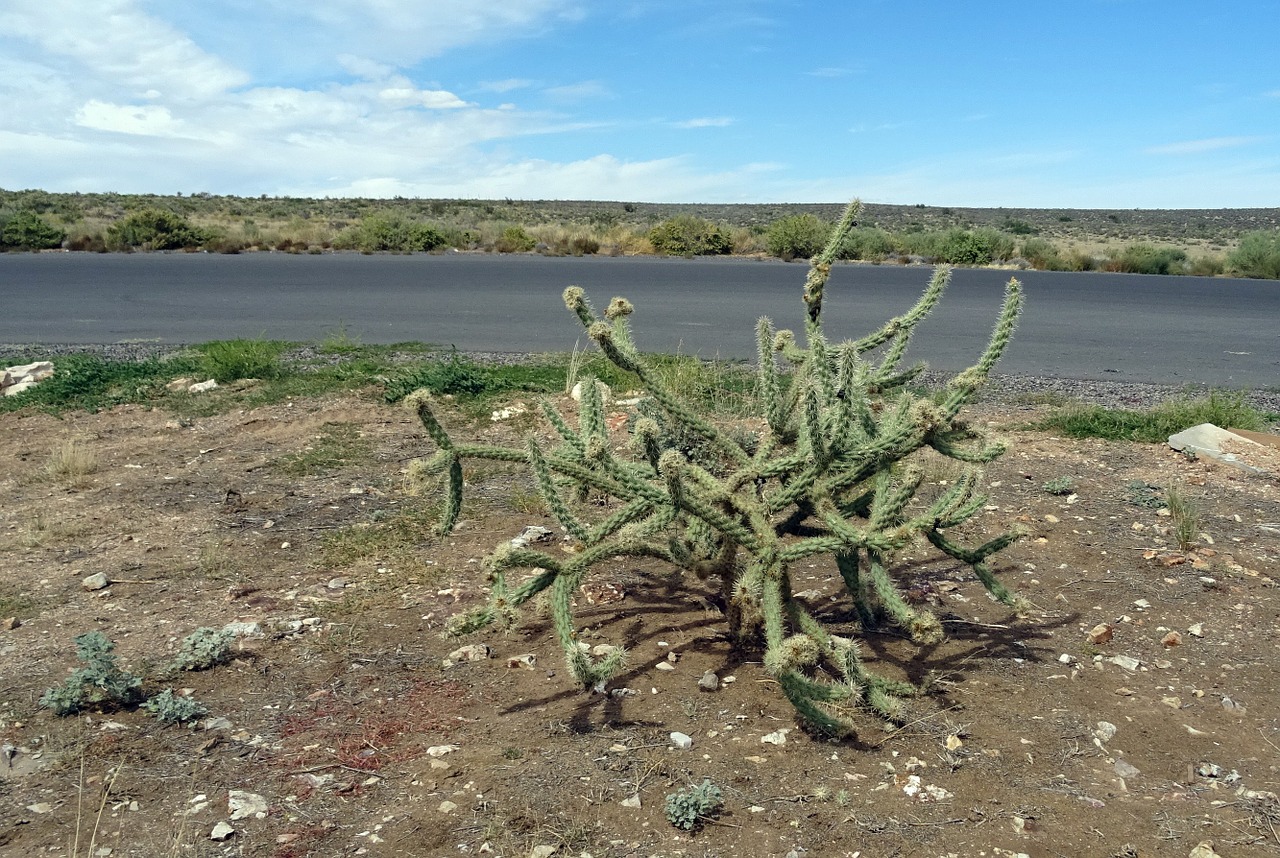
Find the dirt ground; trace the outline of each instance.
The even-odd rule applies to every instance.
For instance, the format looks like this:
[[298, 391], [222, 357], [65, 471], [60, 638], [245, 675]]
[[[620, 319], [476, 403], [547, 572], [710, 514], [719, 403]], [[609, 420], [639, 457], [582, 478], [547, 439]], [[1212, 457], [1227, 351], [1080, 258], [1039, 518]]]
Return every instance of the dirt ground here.
[[[1035, 408], [983, 407], [974, 414], [1012, 440], [1011, 452], [985, 470], [990, 500], [974, 533], [1025, 525], [1030, 535], [997, 557], [1000, 575], [1032, 606], [1019, 615], [991, 600], [967, 570], [920, 549], [903, 561], [913, 595], [943, 616], [950, 640], [924, 652], [890, 631], [863, 637], [868, 661], [891, 676], [936, 680], [897, 728], [867, 716], [854, 738], [835, 743], [806, 735], [755, 653], [730, 650], [710, 587], [652, 563], [618, 562], [588, 582], [577, 607], [586, 642], [626, 644], [634, 659], [603, 695], [575, 690], [544, 617], [531, 610], [513, 631], [442, 638], [447, 619], [484, 600], [482, 556], [532, 523], [558, 529], [519, 468], [470, 467], [464, 522], [444, 541], [430, 536], [431, 498], [406, 491], [406, 464], [431, 448], [413, 415], [368, 396], [295, 402], [195, 419], [137, 406], [58, 418], [31, 411], [0, 416], [0, 621], [0, 741], [13, 748], [0, 763], [0, 854], [151, 856], [779, 856], [1189, 856], [1280, 855], [1280, 627], [1280, 490], [1276, 481], [1145, 444], [1063, 440], [1022, 428]], [[75, 666], [74, 636], [97, 629], [116, 642], [120, 661], [158, 690], [157, 670], [196, 627], [257, 622], [258, 633], [238, 638], [231, 663], [175, 678], [210, 710], [195, 727], [166, 726], [140, 709], [56, 717], [37, 702]], [[664, 797], [707, 778], [723, 790], [723, 812], [690, 834], [665, 821]], [[1199, 507], [1191, 551], [1178, 551], [1161, 489], [1176, 484]], [[79, 480], [49, 476], [50, 454], [70, 439], [97, 456], [96, 470]], [[453, 414], [457, 435], [509, 441], [540, 428], [518, 420], [493, 425]], [[816, 565], [802, 598], [821, 607], [839, 578]], [[468, 662], [448, 655], [466, 643], [486, 643], [492, 657]], [[81, 581], [101, 571], [114, 583], [92, 592]], [[1069, 476], [1070, 494], [1050, 495], [1044, 483]], [[707, 670], [720, 680], [717, 691], [698, 688]], [[687, 750], [672, 747], [673, 731], [693, 738]], [[228, 799], [251, 802], [235, 820]]]

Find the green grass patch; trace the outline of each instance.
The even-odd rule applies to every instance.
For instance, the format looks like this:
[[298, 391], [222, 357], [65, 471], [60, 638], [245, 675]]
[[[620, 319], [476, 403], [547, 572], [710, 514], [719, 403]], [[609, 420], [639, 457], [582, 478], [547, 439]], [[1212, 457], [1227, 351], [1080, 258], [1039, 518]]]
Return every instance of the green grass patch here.
[[292, 476], [309, 476], [327, 472], [367, 459], [370, 455], [371, 449], [367, 441], [361, 437], [357, 426], [350, 423], [331, 422], [324, 425], [317, 436], [301, 450], [277, 460], [275, 467], [283, 473]]
[[74, 354], [54, 358], [55, 375], [17, 396], [0, 398], [0, 412], [9, 412], [32, 406], [55, 413], [76, 410], [93, 412], [118, 405], [155, 399], [165, 394], [164, 385], [177, 376], [198, 374], [202, 365], [199, 357], [187, 356], [164, 360], [152, 359], [141, 361], [110, 361], [94, 355]]
[[1195, 425], [1208, 422], [1224, 428], [1260, 430], [1266, 426], [1265, 416], [1247, 404], [1244, 394], [1239, 392], [1212, 392], [1206, 397], [1175, 399], [1150, 409], [1138, 411], [1079, 404], [1065, 406], [1036, 424], [1035, 428], [1058, 432], [1070, 438], [1095, 438], [1152, 443], [1165, 443], [1169, 436]]
[[242, 379], [275, 379], [286, 373], [280, 357], [290, 346], [287, 342], [240, 338], [230, 340], [214, 341], [197, 346], [196, 350], [203, 355], [205, 372], [221, 384]]

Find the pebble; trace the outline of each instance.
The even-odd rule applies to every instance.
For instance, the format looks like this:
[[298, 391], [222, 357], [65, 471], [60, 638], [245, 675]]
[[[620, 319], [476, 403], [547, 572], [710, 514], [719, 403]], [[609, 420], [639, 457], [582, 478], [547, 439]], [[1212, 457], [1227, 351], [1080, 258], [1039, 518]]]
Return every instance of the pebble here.
[[641, 799], [639, 794], [635, 794], [625, 799], [621, 802], [621, 806], [629, 808], [637, 809], [641, 808]]
[[1114, 770], [1116, 774], [1123, 778], [1130, 778], [1135, 777], [1141, 773], [1136, 767], [1124, 760], [1117, 760], [1114, 765]]
[[715, 692], [719, 687], [719, 680], [715, 673], [711, 671], [706, 671], [697, 683], [700, 690], [708, 692]]
[[101, 590], [109, 586], [111, 582], [107, 575], [103, 571], [89, 575], [82, 580], [81, 585], [86, 591], [94, 591]]
[[251, 817], [260, 819], [266, 817], [268, 809], [267, 801], [263, 796], [242, 790], [230, 790], [228, 798], [228, 808], [231, 820], [237, 820]]
[[1102, 742], [1108, 742], [1115, 736], [1117, 729], [1115, 725], [1106, 721], [1098, 721], [1094, 733], [1095, 737]]
[[693, 741], [691, 737], [681, 732], [671, 732], [670, 737], [672, 745], [679, 750], [686, 750], [692, 747]]
[[765, 735], [760, 739], [761, 743], [781, 746], [787, 744], [787, 733], [790, 732], [790, 728], [783, 728]]
[[211, 840], [218, 841], [225, 841], [235, 833], [235, 829], [226, 822], [220, 820], [213, 828], [209, 836]]

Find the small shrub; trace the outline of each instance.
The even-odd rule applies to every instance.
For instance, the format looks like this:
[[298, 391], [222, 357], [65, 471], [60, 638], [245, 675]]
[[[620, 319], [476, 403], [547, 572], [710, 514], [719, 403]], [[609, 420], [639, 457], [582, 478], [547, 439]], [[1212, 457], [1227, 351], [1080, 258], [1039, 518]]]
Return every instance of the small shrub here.
[[112, 654], [115, 645], [100, 632], [92, 631], [76, 637], [77, 658], [85, 665], [76, 669], [62, 686], [48, 689], [40, 699], [40, 705], [50, 709], [57, 715], [66, 716], [92, 707], [115, 708], [133, 705], [142, 698], [142, 679], [121, 669]]
[[520, 226], [516, 225], [505, 228], [495, 244], [495, 250], [500, 253], [510, 253], [527, 252], [533, 250], [536, 244], [535, 240]]
[[814, 215], [806, 214], [782, 218], [772, 223], [766, 233], [766, 244], [769, 254], [786, 260], [811, 258], [825, 246], [831, 231], [831, 225], [823, 222]]
[[411, 372], [389, 381], [384, 395], [388, 402], [396, 402], [418, 389], [426, 389], [437, 395], [478, 395], [486, 391], [489, 385], [485, 372], [475, 364], [461, 359], [455, 348], [447, 360], [431, 362]]
[[1132, 480], [1127, 485], [1127, 492], [1126, 503], [1148, 509], [1158, 509], [1163, 506], [1163, 502], [1159, 496], [1159, 487], [1147, 483], [1141, 480]]
[[0, 249], [36, 250], [58, 248], [66, 237], [66, 232], [49, 224], [33, 211], [26, 210], [18, 212], [5, 220], [0, 228]]
[[427, 224], [409, 220], [398, 214], [376, 214], [365, 218], [356, 226], [343, 233], [334, 243], [340, 249], [355, 249], [365, 253], [388, 251], [399, 252], [428, 251], [448, 246], [450, 241], [442, 232]]
[[714, 817], [723, 805], [722, 791], [707, 778], [700, 785], [687, 788], [666, 796], [665, 807], [666, 818], [673, 826], [685, 830], [691, 830], [704, 821]]
[[1061, 496], [1070, 494], [1073, 488], [1074, 482], [1072, 477], [1066, 475], [1057, 477], [1045, 482], [1042, 486], [1043, 491], [1054, 496]]
[[649, 231], [648, 237], [657, 253], [689, 256], [704, 255], [720, 255], [732, 253], [733, 245], [731, 236], [715, 224], [707, 220], [689, 215], [681, 215], [662, 222]]
[[1096, 438], [1154, 443], [1163, 443], [1173, 434], [1200, 423], [1254, 430], [1266, 428], [1263, 416], [1246, 402], [1243, 394], [1238, 392], [1224, 393], [1214, 391], [1209, 396], [1194, 399], [1182, 398], [1168, 401], [1145, 411], [1111, 409], [1096, 405], [1073, 404], [1063, 407], [1040, 422], [1039, 428], [1054, 430], [1073, 438]]
[[233, 633], [208, 627], [200, 627], [183, 639], [180, 643], [178, 652], [171, 663], [172, 669], [182, 671], [196, 671], [208, 669], [226, 662], [230, 656], [230, 646], [235, 637]]
[[114, 224], [108, 228], [106, 243], [110, 250], [169, 250], [203, 246], [210, 238], [209, 233], [190, 224], [185, 218], [168, 210], [149, 208], [131, 214], [122, 221]]
[[1194, 258], [1189, 262], [1186, 273], [1193, 276], [1214, 277], [1222, 275], [1226, 269], [1226, 262], [1220, 256], [1206, 255]]
[[84, 486], [87, 482], [87, 477], [97, 470], [98, 460], [95, 453], [75, 439], [65, 441], [53, 450], [45, 466], [45, 472], [52, 479], [60, 483], [75, 487]]
[[1031, 267], [1040, 270], [1064, 270], [1065, 263], [1056, 247], [1046, 239], [1034, 237], [1023, 242], [1021, 253]]
[[208, 713], [208, 709], [194, 698], [175, 694], [169, 688], [145, 701], [140, 707], [166, 724], [178, 724], [194, 720]]
[[1142, 243], [1128, 246], [1117, 256], [1108, 262], [1108, 269], [1117, 272], [1159, 275], [1178, 274], [1184, 273], [1186, 265], [1186, 252], [1175, 248], [1161, 248]]
[[1242, 236], [1238, 247], [1229, 254], [1227, 263], [1232, 271], [1243, 277], [1265, 279], [1280, 279], [1280, 230], [1249, 232]]
[[878, 262], [897, 251], [894, 241], [890, 234], [878, 228], [856, 228], [850, 230], [843, 242], [839, 251], [840, 258]]
[[284, 372], [280, 357], [285, 348], [285, 344], [275, 341], [242, 338], [230, 340], [211, 342], [198, 347], [204, 358], [204, 367], [207, 373], [221, 384], [241, 379], [271, 379], [280, 377]]

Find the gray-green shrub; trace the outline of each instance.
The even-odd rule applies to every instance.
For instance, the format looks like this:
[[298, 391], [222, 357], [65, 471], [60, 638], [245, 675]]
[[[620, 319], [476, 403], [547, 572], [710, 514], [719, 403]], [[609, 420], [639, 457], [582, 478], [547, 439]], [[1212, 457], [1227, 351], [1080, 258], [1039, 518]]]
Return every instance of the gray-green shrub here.
[[133, 705], [143, 698], [141, 678], [122, 669], [113, 654], [115, 645], [100, 632], [94, 631], [77, 636], [74, 640], [78, 659], [85, 665], [74, 670], [61, 686], [47, 689], [39, 701], [41, 706], [51, 709], [56, 715], [67, 716], [89, 708], [117, 708]]
[[1265, 230], [1246, 233], [1241, 239], [1237, 248], [1229, 254], [1227, 263], [1232, 271], [1244, 277], [1266, 279], [1280, 279], [1280, 230]]
[[192, 225], [182, 216], [164, 209], [148, 208], [130, 214], [123, 220], [111, 225], [107, 230], [106, 245], [113, 250], [125, 250], [138, 249], [154, 251], [202, 247], [209, 239], [210, 233]]
[[810, 213], [782, 218], [773, 222], [766, 231], [766, 243], [769, 254], [787, 260], [796, 259], [809, 259], [821, 250], [827, 243], [832, 227]]
[[703, 255], [722, 255], [732, 253], [733, 241], [729, 233], [710, 221], [690, 215], [680, 215], [657, 224], [648, 232], [648, 238], [657, 253], [690, 256]]
[[23, 210], [8, 216], [0, 217], [0, 249], [40, 250], [59, 248], [66, 237], [65, 230], [52, 226], [33, 211]]

